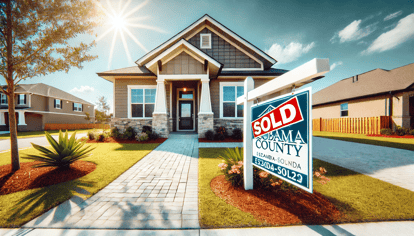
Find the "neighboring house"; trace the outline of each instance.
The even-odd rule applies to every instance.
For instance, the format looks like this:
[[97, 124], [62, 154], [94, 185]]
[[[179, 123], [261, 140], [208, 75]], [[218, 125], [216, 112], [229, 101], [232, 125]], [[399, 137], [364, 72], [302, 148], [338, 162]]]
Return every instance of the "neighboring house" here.
[[[69, 124], [74, 123], [78, 124], [85, 123], [89, 123], [90, 121], [85, 120], [85, 112], [89, 112], [92, 122], [94, 118], [94, 105], [68, 93], [48, 85], [41, 83], [36, 84], [20, 84], [16, 86], [15, 93], [15, 105], [18, 131], [35, 131], [44, 130], [44, 125], [47, 123], [52, 123]], [[8, 104], [7, 97], [5, 94], [0, 93], [1, 98], [0, 105], [0, 130], [9, 130]]]
[[360, 117], [391, 116], [394, 124], [408, 128], [414, 128], [414, 63], [397, 68], [391, 70], [377, 69], [370, 71], [348, 78], [342, 80], [320, 91], [313, 94], [313, 108], [312, 112], [313, 118], [338, 118], [349, 117], [353, 118]]
[[[283, 74], [286, 70], [271, 68], [277, 61], [208, 15], [204, 16], [136, 61], [137, 66], [96, 73], [101, 77], [113, 83], [114, 93], [114, 117], [111, 124], [123, 130], [129, 125], [140, 131], [143, 125], [152, 126], [154, 131], [166, 138], [171, 131], [196, 131], [202, 138], [206, 131], [221, 126], [226, 127], [230, 134], [235, 127], [242, 128], [243, 105], [236, 105], [236, 98], [244, 94], [244, 79], [250, 75], [254, 80], [257, 87]], [[291, 88], [278, 93], [279, 94], [290, 92]]]

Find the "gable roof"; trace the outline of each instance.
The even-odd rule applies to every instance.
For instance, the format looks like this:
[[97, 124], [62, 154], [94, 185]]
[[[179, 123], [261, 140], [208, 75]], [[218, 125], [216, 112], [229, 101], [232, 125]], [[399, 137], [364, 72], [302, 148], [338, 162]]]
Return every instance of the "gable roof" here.
[[71, 101], [73, 102], [86, 104], [95, 106], [91, 103], [77, 97], [73, 95], [56, 88], [42, 83], [38, 83], [36, 84], [20, 84], [16, 86], [15, 93], [27, 93], [39, 95], [49, 97], [56, 98], [58, 99]]
[[253, 51], [267, 61], [268, 61], [266, 68], [269, 68], [278, 61], [271, 57], [261, 50], [235, 33], [208, 15], [206, 14], [198, 20], [174, 36], [165, 42], [149, 52], [135, 62], [139, 66], [143, 66], [150, 60], [155, 56], [162, 52], [171, 45], [185, 37], [185, 35], [201, 25], [208, 23], [218, 28], [225, 33], [239, 42], [245, 47]]
[[353, 77], [344, 79], [328, 87], [313, 94], [313, 105], [318, 105], [356, 98], [384, 93], [409, 89], [414, 83], [414, 63], [390, 70], [378, 69], [373, 70], [357, 75], [359, 79], [355, 82], [353, 82]]

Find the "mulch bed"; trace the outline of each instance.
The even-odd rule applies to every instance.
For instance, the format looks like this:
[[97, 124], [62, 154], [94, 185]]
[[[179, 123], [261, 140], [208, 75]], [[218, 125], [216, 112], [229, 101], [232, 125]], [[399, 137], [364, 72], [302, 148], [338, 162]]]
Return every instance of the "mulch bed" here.
[[389, 135], [373, 134], [367, 134], [366, 136], [378, 137], [393, 138], [400, 138], [409, 139], [413, 139], [414, 137], [413, 135], [406, 135], [402, 136], [396, 135]]
[[138, 143], [142, 144], [149, 143], [162, 143], [168, 139], [166, 138], [160, 138], [153, 140], [141, 141], [133, 140], [115, 139], [111, 137], [110, 137], [108, 138], [107, 138], [102, 142], [97, 141], [93, 140], [88, 140], [87, 143]]
[[229, 137], [229, 138], [224, 139], [226, 140], [209, 140], [205, 138], [200, 138], [198, 139], [200, 143], [201, 142], [214, 143], [229, 142], [243, 142], [243, 139], [235, 139]]
[[226, 180], [224, 174], [214, 178], [211, 182], [211, 189], [217, 196], [223, 199], [228, 203], [244, 212], [248, 212], [257, 219], [264, 221], [269, 224], [276, 225], [309, 224], [328, 224], [338, 222], [345, 216], [326, 198], [321, 194], [317, 192], [310, 194], [302, 190], [295, 191], [269, 191], [257, 189], [246, 191], [241, 187], [234, 187]]
[[96, 169], [96, 164], [89, 162], [78, 160], [71, 164], [70, 168], [60, 170], [55, 167], [50, 167], [32, 168], [33, 165], [41, 163], [37, 161], [33, 162], [20, 163], [21, 168], [12, 174], [11, 168], [11, 164], [0, 166], [0, 195], [3, 195], [25, 190], [43, 187], [60, 183], [76, 179], [86, 175], [90, 173]]

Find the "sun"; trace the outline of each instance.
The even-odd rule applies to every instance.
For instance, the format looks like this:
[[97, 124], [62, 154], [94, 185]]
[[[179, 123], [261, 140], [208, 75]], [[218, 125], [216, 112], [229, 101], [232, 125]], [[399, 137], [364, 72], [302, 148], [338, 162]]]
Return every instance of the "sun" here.
[[128, 27], [148, 29], [160, 32], [165, 33], [164, 31], [152, 26], [140, 23], [136, 23], [135, 21], [140, 21], [149, 18], [145, 16], [139, 16], [129, 17], [147, 4], [150, 0], [146, 0], [140, 4], [129, 11], [125, 12], [132, 0], [128, 0], [124, 5], [122, 0], [118, 0], [118, 12], [112, 7], [109, 0], [106, 1], [107, 8], [103, 7], [99, 1], [95, 1], [99, 8], [104, 12], [107, 19], [107, 23], [110, 27], [102, 34], [97, 38], [97, 42], [100, 40], [110, 32], [114, 31], [114, 32], [110, 49], [110, 53], [108, 63], [108, 69], [110, 69], [115, 45], [117, 36], [119, 32], [123, 46], [125, 50], [125, 53], [130, 64], [134, 64], [132, 60], [124, 34], [125, 32], [146, 54], [148, 51], [144, 46], [130, 31]]

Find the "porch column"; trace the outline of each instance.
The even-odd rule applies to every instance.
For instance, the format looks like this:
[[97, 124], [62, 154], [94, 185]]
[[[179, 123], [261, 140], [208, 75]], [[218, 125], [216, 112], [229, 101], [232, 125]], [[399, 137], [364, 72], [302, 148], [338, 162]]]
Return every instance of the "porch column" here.
[[155, 102], [155, 106], [152, 119], [152, 130], [158, 134], [163, 138], [168, 138], [169, 134], [169, 125], [166, 106], [166, 101], [165, 80], [163, 79], [158, 79], [157, 82], [156, 98]]
[[20, 110], [16, 112], [20, 113], [19, 114], [19, 120], [18, 118], [19, 122], [18, 125], [27, 125], [25, 121], [25, 111]]
[[209, 130], [213, 130], [214, 128], [214, 113], [212, 112], [210, 94], [209, 81], [211, 81], [207, 78], [202, 78], [204, 79], [201, 79], [202, 84], [201, 95], [200, 106], [200, 110], [198, 114], [198, 134], [199, 138], [204, 138], [205, 136], [205, 132]]
[[5, 122], [5, 112], [1, 111], [0, 112], [0, 125], [6, 125]]

